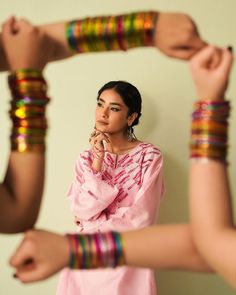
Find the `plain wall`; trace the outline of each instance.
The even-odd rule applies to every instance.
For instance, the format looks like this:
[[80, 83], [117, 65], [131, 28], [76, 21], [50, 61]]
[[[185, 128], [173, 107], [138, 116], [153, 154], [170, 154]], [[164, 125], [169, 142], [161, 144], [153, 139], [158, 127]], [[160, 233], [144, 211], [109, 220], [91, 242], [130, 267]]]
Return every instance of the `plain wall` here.
[[[141, 92], [143, 97], [143, 114], [140, 125], [136, 130], [137, 136], [142, 140], [151, 142], [159, 147], [163, 151], [165, 160], [165, 174], [167, 190], [165, 199], [160, 209], [159, 222], [163, 223], [178, 222], [188, 222], [188, 207], [187, 184], [189, 159], [188, 152], [190, 117], [195, 94], [187, 63], [168, 58], [153, 48], [141, 48], [126, 52], [94, 53], [78, 56], [48, 65], [45, 74], [50, 86], [49, 93], [52, 99], [48, 112], [50, 123], [50, 128], [47, 140], [48, 144], [47, 157], [47, 175], [45, 191], [39, 220], [37, 226], [62, 233], [75, 228], [66, 195], [67, 190], [73, 177], [73, 170], [75, 161], [81, 151], [88, 147], [88, 139], [94, 124], [94, 112], [97, 91], [105, 82], [115, 79], [123, 79], [135, 84]], [[203, 37], [208, 41], [221, 46], [233, 45], [236, 49], [236, 19], [235, 15], [236, 5], [235, 0], [177, 0], [173, 1], [161, 0], [128, 0], [98, 0], [50, 0], [46, 1], [24, 0], [2, 0], [0, 7], [0, 22], [4, 21], [8, 16], [14, 14], [20, 17], [26, 17], [34, 23], [39, 24], [68, 20], [88, 16], [123, 13], [133, 11], [153, 9], [162, 11], [183, 12], [189, 13], [195, 20]], [[230, 295], [235, 293], [222, 279], [215, 275], [196, 274], [184, 272], [168, 272], [157, 272], [159, 294], [170, 295], [195, 295], [199, 294]], [[58, 275], [46, 281], [25, 286], [12, 278], [13, 271], [6, 262], [21, 239], [22, 235], [0, 235], [0, 294], [34, 295], [43, 294], [55, 294]], [[7, 112], [9, 108], [9, 94], [6, 81], [7, 73], [0, 73], [0, 95], [1, 99], [0, 118], [0, 140], [1, 144], [0, 163], [0, 172], [3, 179], [8, 159], [10, 123]], [[236, 185], [233, 181], [236, 171], [236, 112], [235, 108], [236, 88], [236, 74], [234, 69], [231, 77], [231, 81], [227, 97], [232, 98], [232, 105], [233, 109], [231, 119], [229, 160], [233, 194], [235, 204], [236, 198]]]

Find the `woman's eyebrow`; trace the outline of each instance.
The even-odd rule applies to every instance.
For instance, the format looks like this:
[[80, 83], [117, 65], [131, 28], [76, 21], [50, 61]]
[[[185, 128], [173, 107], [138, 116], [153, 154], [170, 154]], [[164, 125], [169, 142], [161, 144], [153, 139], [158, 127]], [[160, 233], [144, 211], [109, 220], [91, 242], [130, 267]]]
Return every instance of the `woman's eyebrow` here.
[[[108, 104], [113, 105], [115, 105], [120, 107], [124, 106], [122, 104], [115, 102], [111, 102]], [[105, 103], [105, 100], [100, 97], [99, 100], [100, 101], [104, 103]]]

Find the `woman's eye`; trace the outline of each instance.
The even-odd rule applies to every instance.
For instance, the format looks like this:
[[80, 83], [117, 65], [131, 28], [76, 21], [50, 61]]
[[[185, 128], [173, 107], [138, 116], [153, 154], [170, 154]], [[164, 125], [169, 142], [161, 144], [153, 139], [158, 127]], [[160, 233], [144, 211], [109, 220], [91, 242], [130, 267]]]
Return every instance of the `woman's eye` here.
[[115, 112], [121, 111], [120, 110], [120, 109], [112, 107], [111, 110]]
[[101, 102], [97, 102], [97, 106], [101, 107], [102, 105], [102, 103]]

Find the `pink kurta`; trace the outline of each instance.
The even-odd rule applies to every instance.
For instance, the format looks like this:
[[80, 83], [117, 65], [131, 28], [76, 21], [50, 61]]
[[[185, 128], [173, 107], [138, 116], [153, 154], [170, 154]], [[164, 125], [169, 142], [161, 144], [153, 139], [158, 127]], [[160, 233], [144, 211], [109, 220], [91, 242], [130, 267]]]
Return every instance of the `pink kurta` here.
[[[69, 190], [68, 195], [71, 205], [72, 210], [76, 218], [78, 224], [79, 232], [89, 233], [89, 232], [113, 230], [120, 231], [145, 227], [154, 223], [161, 198], [164, 192], [163, 178], [162, 171], [163, 159], [160, 151], [151, 144], [141, 142], [133, 149], [128, 153], [124, 155], [117, 155], [106, 152], [103, 164], [103, 168], [101, 172], [95, 172], [91, 167], [93, 159], [92, 150], [85, 151], [80, 157], [76, 164], [76, 177]], [[57, 292], [58, 295], [151, 295], [156, 294], [155, 280], [153, 271], [149, 269], [126, 267], [122, 267], [115, 269], [87, 270], [82, 270], [74, 271], [67, 268], [62, 271]]]

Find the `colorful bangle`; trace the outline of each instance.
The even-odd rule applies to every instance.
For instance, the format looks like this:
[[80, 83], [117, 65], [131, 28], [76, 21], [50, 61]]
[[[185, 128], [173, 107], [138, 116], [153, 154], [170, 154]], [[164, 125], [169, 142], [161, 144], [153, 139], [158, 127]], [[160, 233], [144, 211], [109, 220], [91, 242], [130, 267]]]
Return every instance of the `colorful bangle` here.
[[65, 32], [67, 41], [70, 49], [75, 53], [80, 53], [115, 50], [127, 50], [131, 48], [145, 46], [154, 46], [154, 37], [156, 24], [158, 16], [157, 12], [149, 11], [151, 12], [142, 12], [113, 16], [89, 17], [82, 19], [68, 22], [65, 26]]
[[75, 234], [66, 234], [69, 244], [70, 248], [70, 252], [68, 266], [73, 269], [89, 269], [107, 267], [115, 267], [120, 266], [125, 264], [124, 244], [123, 243], [121, 234], [117, 232], [111, 232], [103, 233], [85, 234], [81, 235]]
[[30, 69], [21, 69], [10, 74], [8, 78], [9, 87], [12, 95], [11, 106], [9, 113], [13, 123], [11, 137], [10, 135], [11, 143], [11, 149], [20, 152], [31, 152], [44, 153], [45, 149], [45, 139], [48, 125], [47, 120], [45, 115], [46, 111], [46, 106], [49, 101], [49, 99], [46, 94], [47, 90], [47, 84], [43, 76], [41, 71]]
[[230, 105], [229, 101], [221, 100], [204, 100], [194, 103], [194, 111], [192, 115], [191, 141], [190, 146], [190, 154], [191, 158], [200, 159], [212, 159], [221, 161], [226, 162], [228, 146], [227, 142], [228, 140], [228, 119], [230, 112]]

